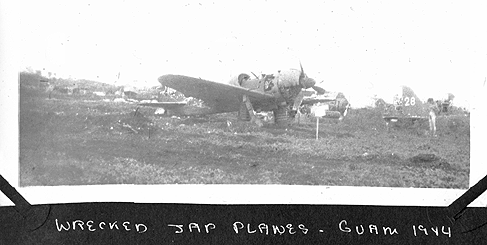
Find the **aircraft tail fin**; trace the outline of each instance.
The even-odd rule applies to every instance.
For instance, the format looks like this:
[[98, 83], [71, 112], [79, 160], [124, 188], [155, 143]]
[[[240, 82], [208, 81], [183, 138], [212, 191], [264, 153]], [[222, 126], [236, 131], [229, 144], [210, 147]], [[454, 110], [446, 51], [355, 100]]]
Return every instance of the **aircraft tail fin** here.
[[402, 88], [402, 97], [398, 98], [395, 98], [394, 103], [395, 105], [400, 107], [404, 116], [411, 117], [425, 117], [429, 114], [428, 113], [427, 105], [420, 100], [420, 99], [414, 92], [410, 87], [404, 86]]

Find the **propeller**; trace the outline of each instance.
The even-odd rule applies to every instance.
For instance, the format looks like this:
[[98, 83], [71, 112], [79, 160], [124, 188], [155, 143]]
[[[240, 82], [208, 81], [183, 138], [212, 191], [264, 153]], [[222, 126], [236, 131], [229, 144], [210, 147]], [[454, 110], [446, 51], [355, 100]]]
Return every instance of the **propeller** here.
[[314, 79], [307, 77], [307, 76], [304, 72], [303, 66], [302, 65], [300, 61], [301, 74], [300, 72], [299, 81], [301, 86], [306, 89], [311, 87], [312, 88], [319, 94], [323, 94], [326, 93], [326, 90], [318, 86], [315, 86], [316, 82]]
[[[306, 89], [312, 87], [314, 88], [316, 83], [315, 79], [310, 78], [305, 74], [304, 69], [300, 61], [300, 65], [301, 71], [299, 77], [299, 84], [302, 88]], [[291, 112], [292, 113], [291, 117], [294, 117], [299, 110], [299, 108], [304, 98], [304, 94], [301, 90], [298, 95], [294, 98], [294, 101]], [[296, 119], [299, 121], [299, 118]]]
[[302, 65], [300, 61], [300, 64], [301, 72], [299, 78], [299, 83], [302, 87], [306, 89], [312, 87], [316, 84], [316, 81], [314, 79], [307, 77], [307, 76], [304, 72], [303, 66]]

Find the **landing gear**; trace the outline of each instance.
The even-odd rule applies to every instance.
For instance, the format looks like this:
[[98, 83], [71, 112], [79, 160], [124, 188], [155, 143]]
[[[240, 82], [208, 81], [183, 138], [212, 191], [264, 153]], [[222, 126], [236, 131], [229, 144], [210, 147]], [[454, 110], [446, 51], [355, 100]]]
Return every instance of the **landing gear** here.
[[274, 115], [275, 123], [280, 126], [285, 126], [289, 125], [290, 121], [289, 120], [289, 111], [287, 106], [285, 105], [279, 105], [277, 109], [273, 111], [274, 113]]
[[263, 124], [256, 116], [254, 112], [253, 107], [249, 99], [246, 95], [243, 95], [242, 102], [240, 105], [239, 116], [240, 119], [244, 121], [249, 121], [249, 120], [257, 124], [257, 126], [261, 127], [264, 125]]
[[245, 121], [249, 121], [251, 120], [249, 111], [248, 111], [247, 107], [243, 101], [241, 104], [240, 102], [240, 108], [238, 114], [239, 121], [240, 120]]

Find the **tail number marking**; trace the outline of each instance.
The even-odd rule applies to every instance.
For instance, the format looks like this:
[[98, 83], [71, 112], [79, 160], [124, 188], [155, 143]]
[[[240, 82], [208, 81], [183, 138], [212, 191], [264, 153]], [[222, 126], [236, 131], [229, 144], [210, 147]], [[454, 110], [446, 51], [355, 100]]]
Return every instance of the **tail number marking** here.
[[[399, 105], [403, 104], [404, 106], [415, 106], [416, 102], [416, 101], [415, 97], [406, 97], [408, 96], [396, 99], [395, 104]], [[404, 104], [403, 103], [404, 101]]]

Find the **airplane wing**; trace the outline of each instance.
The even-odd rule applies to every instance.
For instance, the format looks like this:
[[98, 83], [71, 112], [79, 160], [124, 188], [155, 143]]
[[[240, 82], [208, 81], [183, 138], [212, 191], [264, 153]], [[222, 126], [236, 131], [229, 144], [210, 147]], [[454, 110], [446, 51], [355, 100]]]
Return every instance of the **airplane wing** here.
[[159, 77], [159, 82], [163, 85], [176, 90], [187, 96], [193, 97], [204, 101], [206, 105], [219, 112], [224, 112], [239, 111], [241, 100], [242, 95], [248, 95], [252, 102], [267, 103], [274, 103], [274, 98], [272, 95], [257, 91], [232, 85], [208, 81], [202, 79], [179, 75], [166, 75]]
[[337, 100], [337, 93], [325, 93], [327, 94], [322, 94], [318, 95], [314, 94], [310, 96], [305, 96], [303, 99], [302, 103], [303, 105], [308, 104], [325, 103], [328, 102], [333, 102]]
[[160, 108], [169, 109], [173, 109], [181, 107], [187, 105], [187, 103], [185, 102], [152, 102], [148, 103], [139, 103], [138, 105], [142, 106], [146, 106]]

